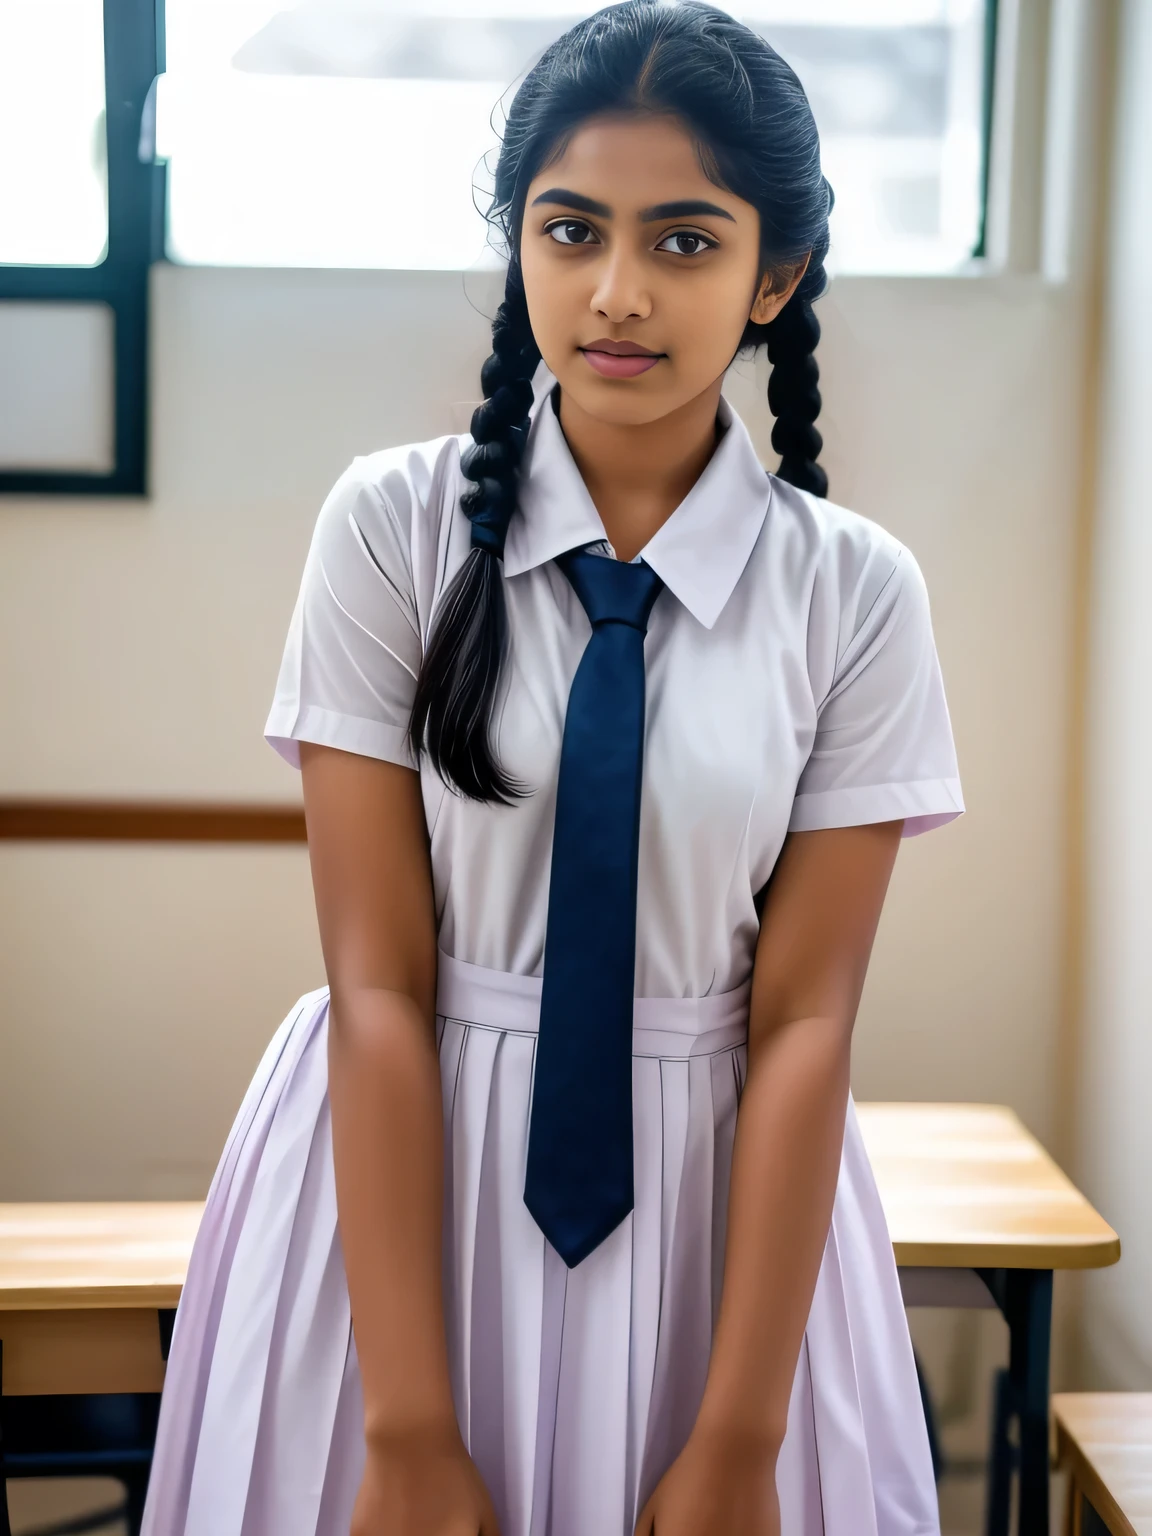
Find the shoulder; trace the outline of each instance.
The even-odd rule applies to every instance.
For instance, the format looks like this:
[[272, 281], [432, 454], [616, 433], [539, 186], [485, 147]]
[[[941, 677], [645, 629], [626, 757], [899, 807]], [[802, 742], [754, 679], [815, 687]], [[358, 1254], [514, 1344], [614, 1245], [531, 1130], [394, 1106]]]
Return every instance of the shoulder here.
[[461, 452], [471, 440], [466, 436], [449, 436], [382, 449], [354, 457], [327, 494], [317, 518], [309, 561], [329, 578], [370, 566], [393, 587], [403, 591], [423, 620], [428, 618], [437, 593], [467, 552], [470, 531], [459, 504], [464, 482], [460, 467]]
[[771, 489], [768, 517], [769, 540], [789, 562], [800, 586], [809, 593], [812, 609], [837, 618], [837, 628], [853, 633], [877, 610], [927, 603], [921, 570], [910, 549], [880, 524], [833, 501], [818, 497], [769, 474]]
[[914, 667], [934, 648], [927, 591], [919, 565], [909, 548], [877, 522], [838, 504], [798, 489], [770, 475], [772, 491], [767, 521], [768, 543], [775, 539], [779, 557], [789, 561], [782, 580], [793, 599], [814, 696], [819, 701], [885, 652], [894, 666], [902, 655]]
[[470, 439], [466, 436], [449, 435], [421, 442], [380, 449], [355, 456], [326, 497], [322, 517], [353, 507], [362, 509], [367, 516], [402, 529], [410, 537], [420, 525], [438, 521], [453, 508], [462, 488], [461, 454]]

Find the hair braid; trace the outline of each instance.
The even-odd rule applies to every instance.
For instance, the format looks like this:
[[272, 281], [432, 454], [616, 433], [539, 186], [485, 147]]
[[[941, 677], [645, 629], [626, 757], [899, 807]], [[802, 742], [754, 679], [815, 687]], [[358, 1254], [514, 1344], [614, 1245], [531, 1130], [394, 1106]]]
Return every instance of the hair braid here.
[[824, 442], [815, 424], [822, 407], [815, 351], [822, 330], [813, 309], [813, 301], [827, 285], [822, 261], [810, 266], [800, 284], [776, 318], [765, 327], [767, 354], [772, 367], [767, 391], [769, 407], [776, 418], [771, 438], [773, 448], [782, 458], [776, 474], [789, 483], [824, 498], [829, 484], [825, 470], [816, 462]]
[[471, 416], [472, 443], [462, 455], [461, 472], [471, 483], [459, 502], [471, 523], [472, 549], [444, 594], [419, 675], [410, 725], [410, 737], [417, 750], [424, 750], [445, 781], [468, 798], [507, 801], [524, 793], [496, 762], [490, 737], [498, 680], [507, 641], [507, 618], [500, 565], [508, 526], [517, 503], [519, 468], [527, 438], [533, 394], [531, 381], [540, 357], [531, 329], [519, 266], [514, 261], [509, 267], [504, 298], [493, 322], [493, 350], [480, 371], [484, 400]]
[[461, 459], [462, 474], [474, 484], [461, 497], [461, 507], [472, 523], [472, 547], [502, 557], [507, 527], [516, 503], [518, 472], [527, 436], [533, 394], [531, 380], [541, 357], [530, 326], [519, 265], [509, 266], [504, 299], [494, 319], [492, 335], [493, 349], [480, 371], [484, 401], [473, 413], [470, 426], [473, 442]]

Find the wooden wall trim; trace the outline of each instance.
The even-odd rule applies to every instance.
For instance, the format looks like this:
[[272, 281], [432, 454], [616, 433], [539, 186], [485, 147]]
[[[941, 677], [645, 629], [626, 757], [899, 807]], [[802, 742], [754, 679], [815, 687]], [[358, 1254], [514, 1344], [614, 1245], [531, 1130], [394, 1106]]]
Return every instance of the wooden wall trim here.
[[0, 841], [70, 841], [277, 844], [306, 842], [304, 814], [299, 807], [274, 805], [136, 801], [92, 801], [0, 799]]

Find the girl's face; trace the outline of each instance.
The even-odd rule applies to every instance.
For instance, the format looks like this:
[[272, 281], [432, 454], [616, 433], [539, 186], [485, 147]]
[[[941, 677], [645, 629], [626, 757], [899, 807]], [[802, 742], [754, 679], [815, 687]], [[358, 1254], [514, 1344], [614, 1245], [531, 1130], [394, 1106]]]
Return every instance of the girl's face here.
[[655, 422], [718, 384], [733, 357], [749, 318], [766, 325], [784, 305], [802, 274], [802, 268], [776, 290], [760, 268], [760, 222], [756, 208], [710, 181], [701, 169], [693, 141], [672, 116], [611, 116], [591, 118], [574, 133], [563, 153], [530, 183], [521, 235], [521, 264], [531, 326], [542, 357], [568, 397], [591, 417], [608, 423], [637, 425]]

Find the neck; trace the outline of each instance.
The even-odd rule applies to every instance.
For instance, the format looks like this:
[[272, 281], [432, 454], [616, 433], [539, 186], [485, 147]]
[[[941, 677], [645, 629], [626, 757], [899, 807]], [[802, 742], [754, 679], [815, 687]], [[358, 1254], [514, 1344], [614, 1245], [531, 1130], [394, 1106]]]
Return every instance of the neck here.
[[605, 422], [586, 413], [562, 390], [558, 417], [568, 445], [618, 558], [629, 561], [644, 547], [690, 491], [711, 458], [718, 436], [716, 419], [722, 382], [719, 378], [709, 388], [679, 408], [653, 422], [633, 425]]

